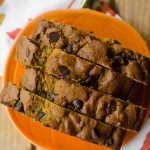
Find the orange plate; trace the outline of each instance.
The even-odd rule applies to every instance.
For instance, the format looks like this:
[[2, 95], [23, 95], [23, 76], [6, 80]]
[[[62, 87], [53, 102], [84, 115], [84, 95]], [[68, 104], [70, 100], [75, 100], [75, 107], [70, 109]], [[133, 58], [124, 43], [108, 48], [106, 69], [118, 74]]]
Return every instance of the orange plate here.
[[[57, 20], [74, 26], [81, 29], [88, 31], [92, 31], [96, 36], [101, 38], [103, 37], [107, 37], [119, 40], [121, 42], [126, 46], [132, 49], [136, 49], [139, 52], [147, 56], [150, 56], [148, 49], [145, 43], [141, 37], [137, 32], [137, 31], [130, 26], [125, 23], [125, 22], [118, 20], [113, 17], [108, 16], [104, 14], [89, 10], [58, 10], [56, 11], [50, 11], [41, 15], [35, 19], [29, 22], [24, 29], [19, 33], [27, 36], [31, 36], [31, 35], [39, 21], [44, 18], [48, 19]], [[47, 149], [56, 150], [84, 150], [82, 149], [89, 150], [101, 150], [106, 148], [95, 145], [67, 135], [45, 127], [22, 115], [16, 112], [9, 108], [7, 108], [10, 117], [12, 121], [19, 131], [33, 143], [39, 146]], [[5, 82], [10, 81], [14, 82], [18, 84], [23, 73], [23, 66], [14, 60], [16, 43], [16, 39], [13, 45], [6, 65], [5, 76]], [[126, 143], [135, 135], [128, 132], [124, 143]]]

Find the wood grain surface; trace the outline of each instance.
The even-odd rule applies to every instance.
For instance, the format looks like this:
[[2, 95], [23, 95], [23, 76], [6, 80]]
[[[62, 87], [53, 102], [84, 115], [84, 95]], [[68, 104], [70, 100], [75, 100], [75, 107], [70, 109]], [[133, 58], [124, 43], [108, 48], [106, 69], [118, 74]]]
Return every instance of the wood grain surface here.
[[120, 15], [123, 19], [137, 29], [141, 34], [144, 38], [150, 47], [150, 0], [114, 0], [113, 7], [114, 5], [115, 9]]
[[[136, 28], [141, 34], [150, 46], [150, 0], [112, 0], [112, 4], [111, 6], [115, 8], [115, 9], [120, 15], [124, 20]], [[0, 121], [0, 150], [35, 150], [40, 149], [34, 146], [30, 143], [14, 128], [9, 119], [6, 113], [5, 109], [6, 108], [1, 105], [0, 106], [0, 116], [1, 114]], [[3, 85], [2, 78], [1, 76], [0, 78], [0, 89], [1, 89]]]

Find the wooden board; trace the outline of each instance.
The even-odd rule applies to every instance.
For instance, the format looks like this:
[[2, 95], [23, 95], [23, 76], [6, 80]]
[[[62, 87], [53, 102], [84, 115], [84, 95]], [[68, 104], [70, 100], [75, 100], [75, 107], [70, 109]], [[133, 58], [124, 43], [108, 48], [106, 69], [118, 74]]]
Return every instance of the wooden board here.
[[113, 5], [115, 8], [115, 9], [120, 15], [123, 19], [137, 29], [141, 34], [147, 42], [150, 47], [150, 0], [113, 0]]

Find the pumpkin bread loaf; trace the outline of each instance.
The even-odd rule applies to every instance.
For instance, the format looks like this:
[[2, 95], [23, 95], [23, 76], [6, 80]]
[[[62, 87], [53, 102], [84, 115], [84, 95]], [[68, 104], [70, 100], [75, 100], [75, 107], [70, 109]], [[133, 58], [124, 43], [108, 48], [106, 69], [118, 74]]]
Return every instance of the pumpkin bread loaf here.
[[54, 21], [41, 20], [31, 38], [29, 38], [22, 36], [18, 39], [16, 47], [16, 58], [25, 65], [25, 71], [20, 83], [20, 87], [8, 82], [4, 87], [0, 95], [0, 103], [10, 107], [15, 110], [37, 121], [45, 126], [79, 138], [86, 141], [117, 150], [120, 149], [126, 130], [133, 131], [139, 131], [146, 117], [147, 109], [129, 102], [135, 95], [136, 89], [149, 84], [150, 76], [150, 59], [140, 54], [136, 53], [125, 47], [116, 40], [106, 39], [98, 39], [93, 35], [84, 31], [79, 30], [69, 25]]

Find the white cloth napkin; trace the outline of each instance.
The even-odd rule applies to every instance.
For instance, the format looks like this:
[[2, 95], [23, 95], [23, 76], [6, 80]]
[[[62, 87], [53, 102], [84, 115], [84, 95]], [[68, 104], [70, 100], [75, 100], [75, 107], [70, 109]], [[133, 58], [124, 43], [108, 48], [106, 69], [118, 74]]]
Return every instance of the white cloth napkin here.
[[[49, 11], [47, 10], [62, 9], [67, 8], [67, 7], [72, 0], [5, 0], [3, 4], [0, 8], [0, 13], [2, 13], [6, 14], [4, 21], [0, 27], [0, 75], [2, 75], [4, 70], [5, 63], [10, 50], [11, 45], [13, 41], [14, 40], [10, 39], [6, 33], [11, 31], [18, 27], [20, 28], [24, 26], [27, 22], [29, 18], [33, 18], [44, 12]], [[78, 8], [78, 7], [82, 1], [83, 0], [77, 0], [74, 6], [74, 8]]]

